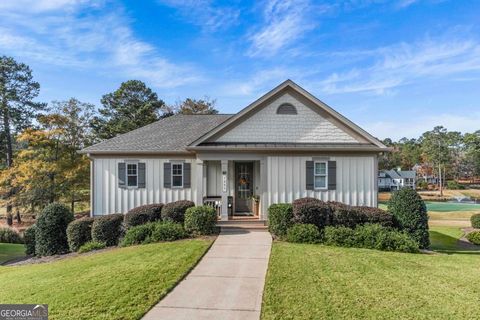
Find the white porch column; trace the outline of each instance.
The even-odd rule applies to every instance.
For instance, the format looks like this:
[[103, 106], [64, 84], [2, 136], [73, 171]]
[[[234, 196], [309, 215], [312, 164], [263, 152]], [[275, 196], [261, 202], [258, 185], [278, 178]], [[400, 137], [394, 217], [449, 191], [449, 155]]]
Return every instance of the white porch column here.
[[221, 160], [222, 183], [221, 198], [222, 203], [221, 210], [221, 220], [228, 220], [228, 196], [229, 192], [228, 173], [228, 160]]
[[267, 177], [266, 158], [260, 160], [260, 216], [260, 220], [266, 220], [268, 219], [267, 214], [267, 202], [268, 192], [267, 187], [268, 189]]
[[196, 193], [196, 197], [195, 202], [197, 206], [203, 205], [203, 198], [206, 192], [206, 188], [204, 188], [205, 166], [204, 162], [202, 160], [196, 159], [195, 177]]

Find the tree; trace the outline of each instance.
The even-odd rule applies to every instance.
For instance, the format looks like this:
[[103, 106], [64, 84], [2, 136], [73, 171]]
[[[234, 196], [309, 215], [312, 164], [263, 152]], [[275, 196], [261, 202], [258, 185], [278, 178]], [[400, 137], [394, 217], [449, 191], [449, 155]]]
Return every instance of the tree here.
[[145, 85], [142, 81], [136, 80], [130, 80], [121, 84], [119, 89], [102, 97], [101, 101], [103, 108], [99, 109], [100, 116], [94, 117], [91, 122], [91, 127], [98, 138], [103, 139], [108, 139], [120, 134], [128, 132], [156, 121], [161, 118], [162, 114], [169, 111], [162, 100], [158, 99], [157, 94]]
[[92, 139], [89, 126], [94, 107], [93, 105], [82, 103], [73, 98], [67, 101], [53, 103], [52, 113], [44, 115], [38, 117], [38, 128], [28, 128], [19, 135], [18, 141], [25, 146], [19, 151], [14, 165], [8, 169], [3, 171], [0, 177], [0, 184], [5, 189], [9, 180], [16, 193], [10, 198], [10, 203], [23, 208], [30, 207], [33, 214], [36, 208], [43, 208], [48, 204], [56, 201], [69, 202], [73, 212], [76, 202], [88, 198], [89, 174], [89, 162], [86, 156], [78, 154], [77, 151], [89, 144]]
[[466, 170], [469, 174], [472, 179], [476, 176], [480, 176], [480, 130], [473, 133], [466, 133], [463, 139], [465, 151], [465, 162]]
[[75, 203], [84, 200], [88, 196], [89, 186], [89, 161], [86, 156], [78, 153], [78, 151], [91, 144], [94, 139], [93, 134], [90, 129], [89, 125], [92, 120], [95, 108], [92, 104], [79, 102], [76, 98], [72, 98], [66, 101], [53, 102], [53, 106], [54, 113], [50, 116], [56, 119], [57, 128], [61, 130], [61, 142], [63, 145], [63, 158], [64, 162], [61, 168], [64, 180], [63, 191], [61, 195], [69, 199], [72, 212], [75, 212]]
[[215, 109], [216, 101], [209, 98], [210, 97], [205, 97], [202, 99], [196, 99], [188, 98], [181, 102], [178, 102], [173, 108], [177, 113], [186, 115], [199, 114], [218, 114], [218, 110]]
[[[38, 96], [40, 87], [39, 83], [34, 81], [31, 70], [26, 64], [16, 62], [12, 57], [1, 56], [0, 59], [0, 113], [2, 129], [2, 138], [1, 142], [6, 155], [6, 167], [9, 168], [13, 166], [13, 135], [30, 125], [32, 119], [36, 116], [37, 112], [45, 108], [44, 104], [32, 102]], [[6, 206], [7, 222], [12, 224], [12, 207], [10, 203]], [[7, 199], [12, 196], [13, 189], [9, 187], [5, 195]]]
[[447, 129], [441, 126], [437, 126], [431, 131], [426, 132], [421, 136], [422, 150], [427, 161], [428, 161], [438, 168], [439, 183], [439, 187], [441, 196], [443, 196], [443, 181], [444, 173], [445, 165], [450, 162], [451, 158], [451, 154], [449, 148], [449, 144], [450, 142]]

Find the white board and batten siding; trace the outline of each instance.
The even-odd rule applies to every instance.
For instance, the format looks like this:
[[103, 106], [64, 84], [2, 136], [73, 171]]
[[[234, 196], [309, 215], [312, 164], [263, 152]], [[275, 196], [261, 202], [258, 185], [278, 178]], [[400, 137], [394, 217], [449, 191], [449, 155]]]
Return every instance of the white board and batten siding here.
[[375, 181], [376, 177], [376, 155], [370, 156], [331, 156], [326, 158], [331, 161], [336, 161], [337, 170], [336, 179], [336, 190], [307, 190], [306, 185], [306, 162], [311, 161], [315, 157], [301, 156], [267, 156], [267, 207], [275, 203], [291, 203], [293, 200], [304, 197], [312, 197], [320, 199], [324, 201], [336, 201], [356, 206], [366, 206], [377, 207], [377, 194]]
[[[163, 188], [163, 162], [176, 161], [181, 159], [160, 158], [137, 158], [133, 159], [113, 158], [95, 158], [93, 164], [94, 175], [93, 196], [93, 215], [100, 215], [118, 213], [124, 213], [133, 208], [141, 205], [157, 203], [167, 203], [179, 200], [189, 200], [194, 201], [196, 194], [195, 180], [196, 170], [195, 159], [182, 159], [180, 161], [191, 162], [191, 188]], [[131, 160], [146, 163], [146, 188], [120, 188], [118, 184], [118, 163]]]

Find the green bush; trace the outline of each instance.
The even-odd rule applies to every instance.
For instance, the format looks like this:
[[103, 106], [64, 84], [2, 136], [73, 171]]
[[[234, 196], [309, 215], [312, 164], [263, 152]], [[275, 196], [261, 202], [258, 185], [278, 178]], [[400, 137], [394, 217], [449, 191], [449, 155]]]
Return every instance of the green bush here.
[[400, 229], [408, 233], [418, 244], [420, 248], [428, 248], [430, 243], [429, 239], [428, 224], [428, 218], [426, 206], [424, 202], [415, 190], [405, 188], [398, 191], [394, 192], [388, 203], [388, 211], [393, 214]]
[[301, 224], [312, 224], [316, 226], [319, 230], [323, 230], [324, 227], [332, 223], [332, 216], [330, 206], [326, 203], [320, 200], [314, 198], [310, 198], [301, 198], [293, 201], [293, 222]]
[[155, 227], [156, 223], [151, 222], [145, 224], [132, 227], [126, 231], [125, 235], [121, 242], [121, 246], [124, 247], [133, 245], [144, 244], [150, 242], [153, 231]]
[[480, 229], [480, 214], [475, 214], [473, 215], [472, 215], [470, 219], [472, 227], [478, 229]]
[[24, 231], [24, 239], [26, 250], [26, 254], [29, 255], [35, 255], [35, 239], [36, 229], [36, 225], [34, 224]]
[[418, 252], [418, 244], [410, 236], [403, 232], [384, 227], [378, 224], [367, 224], [363, 225], [360, 225], [353, 229], [341, 226], [337, 227], [326, 227], [324, 231], [324, 244], [346, 247], [353, 247], [373, 249], [388, 251], [406, 252], [411, 253]]
[[81, 246], [87, 242], [91, 241], [92, 238], [91, 233], [92, 226], [94, 219], [90, 217], [86, 217], [71, 222], [67, 228], [67, 239], [70, 251], [74, 252], [78, 250]]
[[124, 214], [110, 214], [95, 218], [92, 227], [92, 241], [98, 242], [105, 243], [106, 246], [114, 246], [118, 244], [119, 240], [122, 235], [123, 231], [123, 224]]
[[480, 245], [480, 231], [474, 231], [467, 234], [466, 237], [470, 242], [476, 245]]
[[428, 183], [425, 181], [418, 181], [417, 184], [417, 188], [421, 190], [427, 190], [428, 188]]
[[68, 252], [68, 244], [66, 231], [68, 225], [74, 218], [73, 214], [68, 207], [59, 203], [53, 203], [44, 208], [44, 209], [39, 216], [36, 223], [35, 243], [36, 245], [35, 250], [35, 254], [39, 256], [45, 256], [57, 254], [62, 254]]
[[447, 181], [447, 188], [451, 190], [464, 190], [466, 186], [462, 185], [456, 181], [452, 180], [453, 181]]
[[299, 243], [315, 243], [319, 242], [321, 235], [318, 227], [312, 224], [296, 224], [289, 228], [287, 232], [286, 239], [288, 242]]
[[125, 214], [124, 221], [126, 229], [128, 229], [131, 227], [147, 223], [148, 222], [152, 222], [161, 220], [161, 211], [163, 207], [163, 204], [152, 204], [148, 205], [145, 205], [134, 208], [129, 211]]
[[197, 207], [192, 207], [187, 209], [185, 215], [185, 230], [190, 233], [194, 235], [209, 235], [215, 232], [217, 219], [217, 215], [215, 209], [209, 206], [199, 206]]
[[268, 209], [268, 228], [269, 232], [280, 239], [285, 237], [289, 228], [293, 225], [293, 208], [292, 204], [280, 203], [282, 204], [272, 204]]
[[106, 248], [106, 244], [102, 242], [90, 241], [81, 246], [78, 251], [78, 253], [84, 253], [96, 250], [98, 250]]
[[338, 246], [349, 247], [355, 246], [356, 239], [355, 238], [355, 231], [351, 228], [343, 226], [329, 226], [324, 229], [323, 240], [325, 244]]
[[362, 217], [362, 224], [368, 223], [371, 224], [379, 224], [385, 227], [393, 227], [395, 223], [394, 224], [394, 219], [393, 215], [384, 210], [379, 208], [362, 206], [353, 207], [353, 209], [357, 215]]
[[0, 243], [14, 243], [16, 244], [23, 243], [23, 241], [19, 233], [14, 230], [10, 228], [0, 228]]
[[171, 221], [183, 224], [186, 210], [191, 207], [194, 207], [195, 205], [192, 201], [182, 200], [174, 202], [170, 203], [169, 203], [163, 206], [162, 210], [161, 211], [161, 216], [164, 221]]
[[149, 242], [172, 241], [182, 239], [188, 236], [186, 232], [181, 224], [170, 221], [160, 222], [156, 223], [152, 232], [151, 239], [150, 237]]

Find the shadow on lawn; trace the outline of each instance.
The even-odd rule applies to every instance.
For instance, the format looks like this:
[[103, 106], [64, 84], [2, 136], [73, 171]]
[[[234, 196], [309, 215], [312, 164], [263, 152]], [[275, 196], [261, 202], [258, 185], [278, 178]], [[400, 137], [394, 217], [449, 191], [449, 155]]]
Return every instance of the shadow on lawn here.
[[467, 254], [480, 255], [480, 246], [477, 246], [470, 243], [440, 232], [430, 230], [431, 250], [441, 253], [448, 254]]

